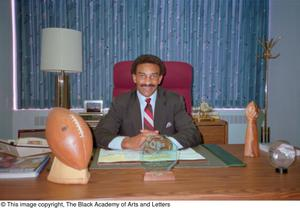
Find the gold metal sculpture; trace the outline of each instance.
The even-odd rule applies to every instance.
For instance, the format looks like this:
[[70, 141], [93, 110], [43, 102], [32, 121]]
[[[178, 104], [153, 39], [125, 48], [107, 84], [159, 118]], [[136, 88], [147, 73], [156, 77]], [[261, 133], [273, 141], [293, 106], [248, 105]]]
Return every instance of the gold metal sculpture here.
[[200, 110], [199, 108], [200, 112], [200, 118], [206, 119], [210, 119], [209, 115], [210, 114], [208, 113], [213, 111], [213, 108], [210, 106], [209, 105], [207, 102], [203, 101], [200, 103]]
[[213, 107], [211, 107], [208, 103], [203, 100], [200, 104], [199, 109], [199, 114], [197, 118], [198, 121], [213, 121], [217, 119], [220, 119], [218, 113], [214, 111]]
[[270, 142], [270, 128], [268, 125], [268, 80], [268, 76], [269, 60], [271, 59], [275, 59], [280, 56], [280, 54], [272, 55], [272, 51], [271, 53], [272, 48], [276, 45], [281, 38], [282, 37], [277, 37], [279, 38], [271, 38], [271, 40], [269, 41], [259, 41], [260, 44], [263, 48], [264, 49], [263, 56], [259, 58], [263, 58], [265, 62], [265, 98], [264, 121], [264, 125], [265, 126], [261, 127], [261, 142]]

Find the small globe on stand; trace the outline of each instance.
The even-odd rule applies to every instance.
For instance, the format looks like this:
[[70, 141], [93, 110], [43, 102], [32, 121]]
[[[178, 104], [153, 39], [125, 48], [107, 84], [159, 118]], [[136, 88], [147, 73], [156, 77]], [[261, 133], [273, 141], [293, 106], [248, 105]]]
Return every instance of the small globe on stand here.
[[296, 152], [295, 148], [286, 141], [280, 140], [279, 140], [272, 143], [269, 149], [269, 159], [272, 166], [275, 167], [275, 170], [277, 173], [284, 174], [288, 173], [288, 168], [295, 160], [296, 156]]

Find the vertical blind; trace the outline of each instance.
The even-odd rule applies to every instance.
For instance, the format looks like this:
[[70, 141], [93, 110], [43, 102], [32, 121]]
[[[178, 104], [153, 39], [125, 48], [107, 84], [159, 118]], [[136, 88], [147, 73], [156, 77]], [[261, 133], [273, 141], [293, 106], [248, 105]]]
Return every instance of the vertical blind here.
[[132, 60], [142, 54], [154, 54], [165, 60], [182, 61], [190, 63], [193, 67], [193, 85], [192, 93], [194, 106], [198, 106], [201, 100], [205, 100], [214, 107], [230, 108], [245, 107], [249, 101], [254, 100], [262, 108], [264, 103], [264, 63], [261, 58], [263, 50], [257, 40], [266, 40], [268, 32], [268, 0], [123, 0], [16, 0], [17, 27], [18, 37], [17, 43], [18, 61], [18, 108], [48, 108], [53, 106], [54, 100], [54, 73], [41, 72], [40, 67], [40, 57], [41, 29], [48, 27], [58, 27], [74, 29], [82, 32], [83, 44], [83, 69], [82, 73], [70, 75], [71, 87], [71, 104], [73, 108], [82, 107], [84, 100], [96, 100], [103, 99], [105, 107], [109, 107], [112, 99], [112, 72], [113, 66], [117, 61]]

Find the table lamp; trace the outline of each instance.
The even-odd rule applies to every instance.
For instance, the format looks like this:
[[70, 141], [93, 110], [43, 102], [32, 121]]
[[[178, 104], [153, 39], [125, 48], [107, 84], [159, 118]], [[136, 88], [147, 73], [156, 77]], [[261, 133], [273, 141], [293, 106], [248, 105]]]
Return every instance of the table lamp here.
[[82, 72], [82, 45], [81, 32], [75, 30], [63, 28], [42, 28], [41, 49], [41, 70], [51, 72], [58, 72], [55, 85], [55, 106], [69, 108], [70, 106], [70, 98], [68, 77], [66, 73]]

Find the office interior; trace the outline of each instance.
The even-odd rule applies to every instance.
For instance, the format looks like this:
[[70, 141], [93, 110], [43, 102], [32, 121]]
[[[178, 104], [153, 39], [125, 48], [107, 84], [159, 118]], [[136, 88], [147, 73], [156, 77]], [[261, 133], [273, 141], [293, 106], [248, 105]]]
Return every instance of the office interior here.
[[[278, 139], [283, 139], [289, 141], [292, 145], [300, 146], [300, 130], [299, 126], [300, 122], [300, 87], [299, 83], [300, 71], [300, 53], [299, 49], [300, 25], [299, 19], [300, 1], [296, 0], [269, 0], [269, 13], [268, 22], [269, 38], [281, 36], [280, 40], [274, 49], [274, 53], [280, 53], [280, 57], [270, 61], [269, 69], [269, 125], [271, 129], [271, 141]], [[11, 0], [0, 0], [0, 64], [1, 68], [0, 85], [0, 113], [1, 117], [0, 124], [0, 138], [9, 139], [16, 137], [18, 129], [27, 129], [42, 128], [49, 109], [14, 109], [13, 105], [14, 101], [15, 88], [13, 77], [13, 66], [15, 59], [13, 55]], [[221, 108], [217, 110], [224, 119], [229, 118], [228, 125], [228, 140], [230, 144], [238, 143], [240, 144], [244, 143], [244, 139], [246, 124], [242, 118], [240, 122], [229, 120], [233, 117], [244, 118], [244, 108], [232, 109], [223, 109]], [[42, 118], [40, 123], [38, 118]]]

